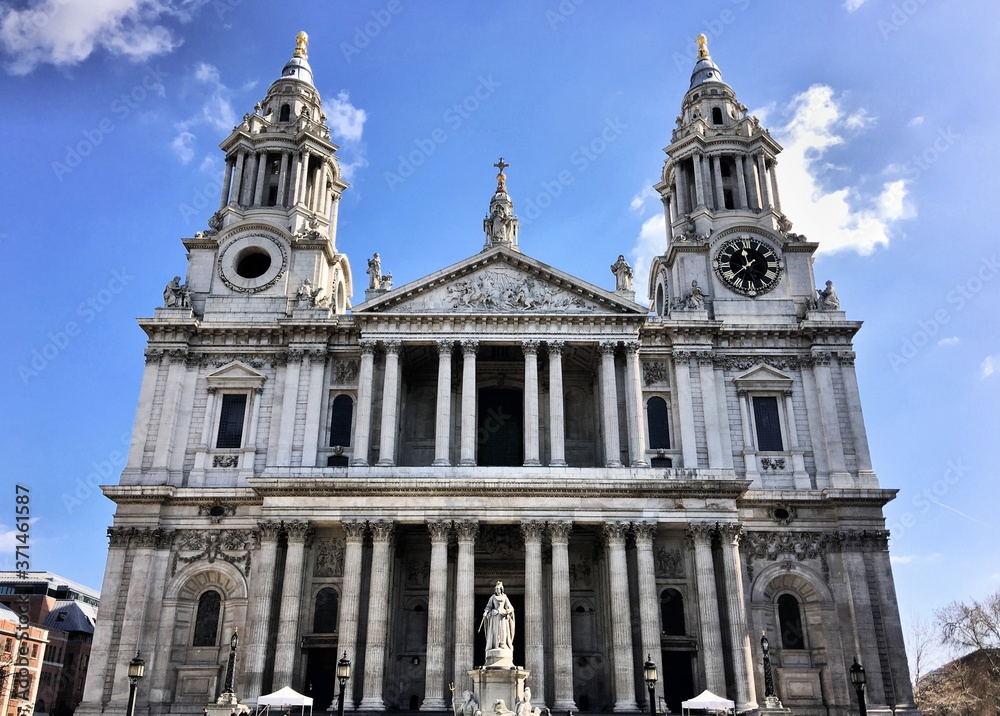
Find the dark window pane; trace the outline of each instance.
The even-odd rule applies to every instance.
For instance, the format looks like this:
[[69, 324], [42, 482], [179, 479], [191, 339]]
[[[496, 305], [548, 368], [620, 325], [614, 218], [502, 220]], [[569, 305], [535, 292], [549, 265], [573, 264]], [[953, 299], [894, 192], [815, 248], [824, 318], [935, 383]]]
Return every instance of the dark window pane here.
[[652, 457], [650, 460], [650, 466], [654, 468], [672, 468], [672, 458], [666, 458]]
[[805, 649], [799, 602], [793, 595], [783, 594], [777, 599], [779, 626], [783, 649]]
[[215, 646], [217, 637], [221, 605], [221, 595], [213, 589], [200, 595], [195, 622], [193, 646]]
[[315, 602], [314, 619], [314, 632], [319, 633], [332, 633], [337, 631], [338, 605], [338, 594], [331, 588], [324, 588], [317, 594]]
[[246, 394], [223, 394], [220, 422], [216, 448], [238, 448], [242, 446], [243, 428], [247, 398]]
[[339, 395], [334, 399], [331, 413], [330, 446], [349, 446], [351, 442], [351, 435], [353, 411], [353, 400], [348, 395]]
[[660, 397], [651, 397], [647, 403], [647, 416], [649, 435], [649, 448], [654, 449], [670, 449], [668, 418], [668, 409], [665, 400]]
[[753, 406], [758, 446], [759, 451], [783, 451], [783, 447], [778, 410], [777, 397], [753, 397]]
[[661, 594], [660, 601], [662, 632], [670, 636], [681, 636], [686, 634], [683, 599], [679, 591], [672, 589], [667, 589]]

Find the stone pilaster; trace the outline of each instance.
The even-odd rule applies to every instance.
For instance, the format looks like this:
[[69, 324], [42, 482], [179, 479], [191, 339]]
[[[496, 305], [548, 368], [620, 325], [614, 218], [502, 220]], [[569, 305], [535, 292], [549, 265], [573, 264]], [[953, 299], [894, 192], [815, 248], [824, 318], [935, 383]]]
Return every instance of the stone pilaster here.
[[525, 619], [525, 667], [532, 673], [532, 682], [535, 686], [532, 691], [532, 704], [540, 708], [545, 708], [546, 662], [545, 658], [542, 616], [544, 609], [542, 598], [542, 564], [541, 543], [544, 526], [544, 522], [522, 522], [520, 526], [525, 541], [525, 599], [524, 603]]
[[631, 628], [629, 591], [625, 545], [626, 534], [628, 523], [620, 522], [606, 522], [603, 527], [609, 572], [612, 632], [611, 647], [613, 658], [615, 700], [613, 710], [617, 712], [638, 710], [635, 691], [632, 635]]
[[577, 710], [573, 695], [573, 665], [571, 631], [571, 603], [568, 547], [569, 535], [572, 529], [572, 522], [550, 522], [548, 526], [552, 549], [552, 615], [554, 684], [555, 688], [553, 710], [559, 712]]
[[463, 363], [461, 406], [461, 441], [460, 466], [476, 466], [476, 356], [480, 342], [472, 340], [462, 341]]
[[525, 361], [524, 386], [524, 425], [523, 429], [524, 447], [524, 466], [537, 466], [541, 465], [539, 457], [539, 401], [537, 356], [539, 344], [537, 340], [522, 341], [522, 349]]
[[427, 521], [431, 542], [431, 569], [429, 583], [427, 639], [425, 678], [425, 699], [419, 708], [423, 711], [440, 711], [447, 708], [444, 679], [446, 634], [447, 588], [448, 577], [447, 549], [451, 526], [450, 520]]
[[359, 372], [357, 412], [353, 445], [353, 457], [351, 464], [355, 466], [367, 466], [370, 441], [372, 406], [372, 384], [374, 372], [374, 357], [375, 341], [363, 339], [358, 342], [361, 354]]
[[282, 586], [281, 602], [274, 665], [274, 684], [285, 685], [292, 685], [295, 672], [295, 660], [297, 655], [300, 630], [299, 625], [299, 617], [303, 587], [305, 550], [307, 540], [314, 531], [309, 521], [294, 521], [285, 524], [287, 539], [287, 548]]
[[452, 390], [452, 363], [453, 341], [447, 340], [437, 341], [439, 359], [438, 364], [438, 372], [436, 406], [435, 443], [435, 457], [432, 465], [437, 466], [450, 466], [450, 447]]
[[617, 395], [617, 383], [615, 375], [615, 361], [614, 354], [616, 347], [616, 341], [602, 341], [599, 345], [601, 357], [600, 369], [601, 401], [601, 413], [605, 463], [606, 467], [621, 467], [620, 454], [619, 425]]
[[478, 532], [478, 522], [470, 521], [455, 521], [458, 544], [456, 587], [454, 641], [454, 662], [456, 691], [460, 692], [468, 686], [468, 670], [473, 669], [474, 629], [475, 620], [474, 587], [475, 568], [474, 555], [475, 542]]
[[549, 402], [550, 424], [550, 455], [549, 466], [565, 466], [565, 435], [563, 383], [562, 368], [562, 354], [564, 347], [564, 341], [548, 341], [547, 345], [549, 361]]
[[[267, 578], [251, 580], [250, 600], [248, 607], [244, 655], [245, 672], [243, 677], [245, 696], [254, 700], [258, 695], [265, 693], [263, 680], [266, 654], [268, 649], [268, 639], [274, 580]], [[259, 575], [274, 575], [278, 542], [282, 523], [271, 521], [258, 522], [261, 544], [254, 568]]]
[[733, 667], [733, 678], [735, 682], [735, 697], [737, 713], [757, 709], [754, 670], [749, 633], [747, 627], [739, 544], [742, 533], [742, 525], [735, 523], [724, 523], [719, 525], [723, 568], [726, 587], [726, 603]]
[[700, 654], [702, 655], [707, 689], [716, 694], [726, 695], [726, 683], [722, 639], [716, 583], [712, 553], [712, 538], [714, 531], [714, 525], [706, 523], [694, 523], [689, 526], [687, 536], [693, 547], [698, 594], [698, 603], [701, 625]]
[[656, 665], [659, 674], [663, 674], [656, 686], [657, 696], [664, 696], [663, 685], [668, 675], [664, 674], [660, 641], [660, 626], [659, 601], [656, 584], [656, 570], [653, 549], [653, 541], [656, 531], [656, 524], [636, 521], [632, 526], [636, 547], [636, 565], [638, 577], [638, 594], [640, 618], [640, 629], [642, 644], [641, 654], [648, 655]]
[[306, 414], [301, 463], [304, 467], [317, 467], [317, 455], [320, 442], [320, 417], [323, 403], [329, 400], [328, 391], [324, 391], [327, 357], [325, 348], [311, 350], [307, 355], [309, 367], [308, 392], [306, 396]]
[[277, 455], [277, 465], [284, 467], [292, 466], [292, 447], [294, 443], [294, 435], [295, 421], [302, 361], [304, 356], [301, 350], [291, 350], [288, 355], [288, 361], [284, 368], [283, 393], [281, 399], [279, 434], [277, 444], [275, 448]]
[[[363, 544], [367, 523], [363, 520], [346, 520], [341, 523], [345, 534], [344, 565], [344, 576], [354, 576], [343, 580], [338, 623], [338, 650], [348, 658], [353, 664], [357, 664], [357, 645]], [[345, 694], [345, 705], [351, 710], [354, 706], [354, 701], [351, 695], [352, 689]]]
[[691, 352], [675, 350], [673, 355], [675, 368], [675, 381], [678, 405], [684, 406], [679, 412], [680, 444], [682, 456], [683, 467], [689, 469], [698, 468], [696, 437], [693, 412], [688, 406], [692, 405], [692, 395], [690, 375], [690, 364]]
[[813, 366], [812, 371], [815, 380], [819, 402], [819, 422], [821, 427], [820, 436], [824, 444], [830, 468], [831, 487], [854, 487], [853, 482], [846, 470], [844, 449], [840, 426], [838, 405], [833, 382], [830, 363], [832, 355], [829, 351], [817, 350], [812, 353]]
[[118, 603], [127, 597], [121, 593], [125, 561], [128, 543], [128, 530], [120, 527], [112, 527], [108, 529], [109, 549], [101, 591], [105, 608], [98, 617], [91, 648], [89, 673], [86, 681], [83, 701], [88, 704], [95, 705], [106, 701], [104, 690], [106, 671], [114, 668], [114, 663], [110, 658], [110, 648], [116, 628], [114, 621]]
[[626, 369], [625, 390], [629, 447], [629, 465], [633, 467], [649, 467], [645, 458], [647, 441], [646, 437], [645, 422], [643, 418], [643, 397], [641, 381], [641, 374], [638, 351], [640, 345], [638, 341], [629, 341], [625, 343]]
[[115, 665], [114, 680], [112, 684], [111, 697], [112, 702], [127, 699], [129, 684], [127, 677], [128, 664], [142, 646], [140, 639], [142, 632], [142, 621], [145, 610], [142, 606], [147, 598], [153, 549], [158, 538], [158, 530], [144, 528], [133, 530], [130, 541], [130, 548], [134, 550], [132, 570], [128, 585], [124, 618], [120, 630], [117, 653], [112, 655]]
[[389, 587], [390, 581], [391, 553], [390, 549], [394, 526], [390, 520], [370, 521], [373, 546], [372, 555], [367, 638], [365, 650], [363, 697], [358, 710], [383, 711], [385, 707], [382, 694], [385, 674], [385, 661], [387, 649]]

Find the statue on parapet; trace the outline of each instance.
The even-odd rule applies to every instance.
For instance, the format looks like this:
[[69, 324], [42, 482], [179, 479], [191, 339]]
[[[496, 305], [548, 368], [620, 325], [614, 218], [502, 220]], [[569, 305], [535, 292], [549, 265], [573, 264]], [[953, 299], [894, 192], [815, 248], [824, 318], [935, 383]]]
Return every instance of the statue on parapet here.
[[190, 308], [190, 300], [191, 292], [187, 285], [182, 285], [181, 280], [179, 276], [175, 276], [166, 286], [163, 291], [164, 307], [171, 308]]
[[824, 289], [816, 289], [817, 293], [816, 306], [817, 310], [841, 310], [841, 305], [832, 281], [827, 280]]
[[625, 260], [624, 255], [619, 255], [617, 261], [609, 267], [616, 280], [616, 291], [629, 291], [633, 290], [633, 271], [631, 267]]

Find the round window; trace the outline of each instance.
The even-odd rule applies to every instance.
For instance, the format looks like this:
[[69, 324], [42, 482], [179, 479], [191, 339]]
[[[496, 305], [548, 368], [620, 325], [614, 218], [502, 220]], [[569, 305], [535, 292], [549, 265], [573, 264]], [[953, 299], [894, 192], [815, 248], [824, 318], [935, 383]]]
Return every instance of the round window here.
[[280, 240], [269, 234], [255, 232], [237, 234], [233, 240], [223, 245], [218, 260], [218, 269], [223, 282], [230, 288], [237, 291], [252, 293], [265, 290], [276, 284], [284, 273], [287, 261], [286, 249]]
[[257, 278], [265, 274], [270, 267], [272, 262], [270, 256], [267, 252], [255, 247], [245, 249], [237, 258], [235, 268], [237, 273], [241, 278], [252, 279]]

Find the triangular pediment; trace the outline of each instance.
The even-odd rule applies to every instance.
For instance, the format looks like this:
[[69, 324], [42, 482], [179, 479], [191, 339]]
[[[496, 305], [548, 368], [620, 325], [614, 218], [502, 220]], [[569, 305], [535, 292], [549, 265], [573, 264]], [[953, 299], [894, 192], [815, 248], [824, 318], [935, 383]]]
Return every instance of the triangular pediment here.
[[733, 383], [741, 388], [758, 390], [773, 389], [780, 390], [788, 388], [795, 381], [792, 377], [777, 369], [767, 364], [762, 364], [757, 365], [749, 370], [733, 379]]
[[267, 378], [263, 374], [251, 367], [239, 361], [233, 361], [206, 375], [206, 379], [210, 384], [223, 385], [230, 387], [257, 387]]
[[476, 314], [491, 313], [625, 314], [644, 315], [648, 312], [645, 307], [619, 294], [600, 288], [501, 245], [415, 281], [375, 297], [355, 307], [353, 313], [449, 314], [460, 313]]

